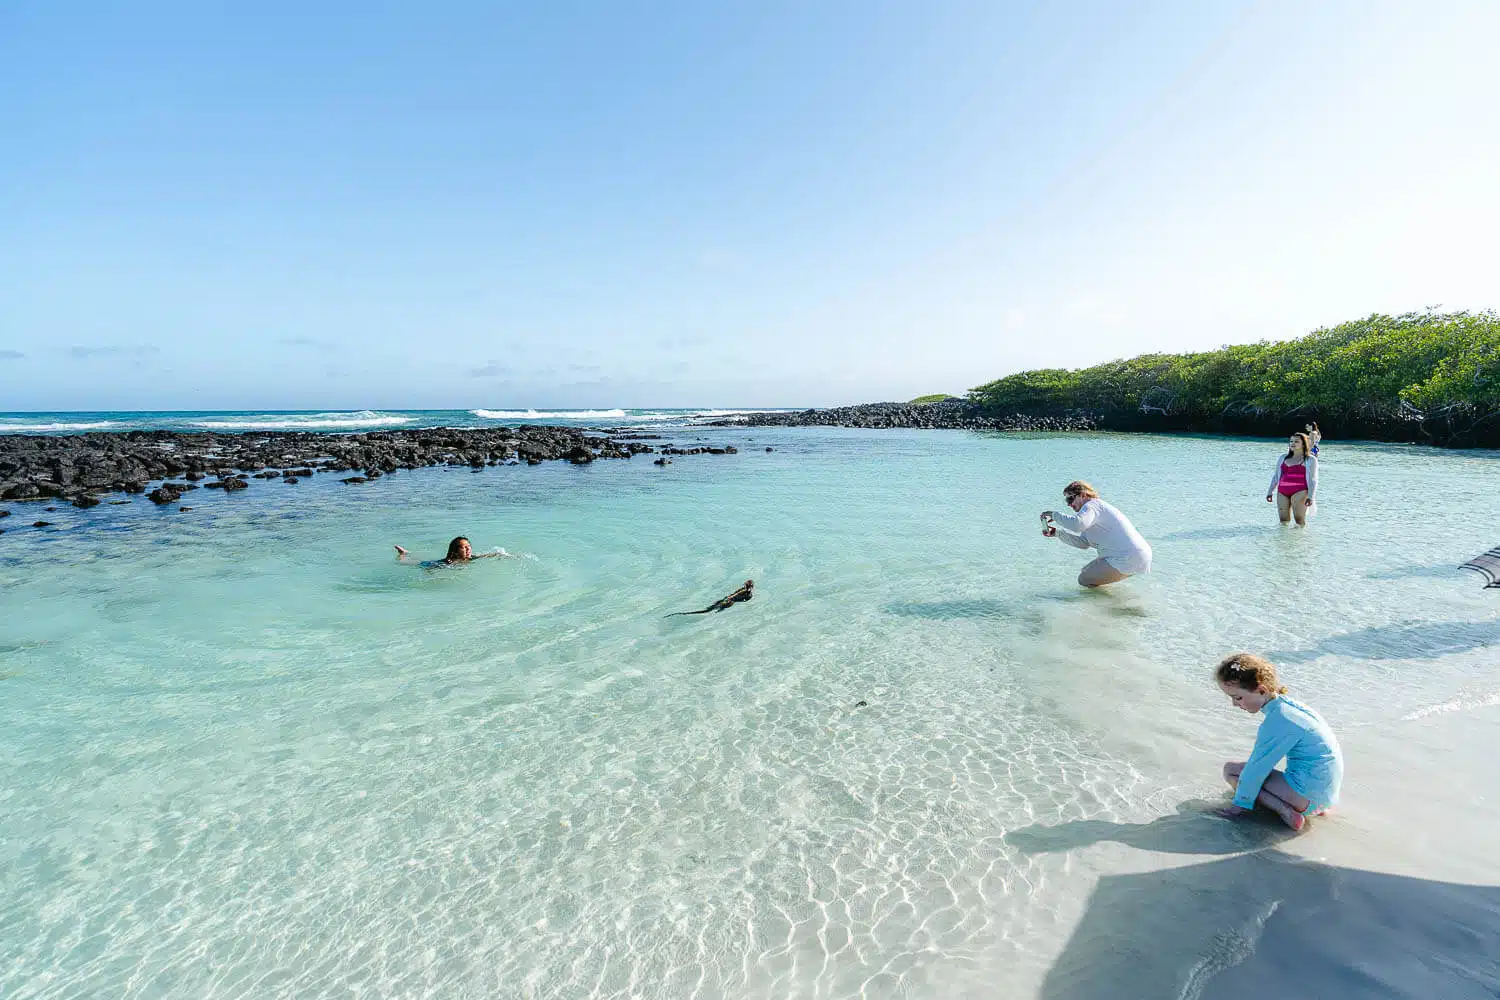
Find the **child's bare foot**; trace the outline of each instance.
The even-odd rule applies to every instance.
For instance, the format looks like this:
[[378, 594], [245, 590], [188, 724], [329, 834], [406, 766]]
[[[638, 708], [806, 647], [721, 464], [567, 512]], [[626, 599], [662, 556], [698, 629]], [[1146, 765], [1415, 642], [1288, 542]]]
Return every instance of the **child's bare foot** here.
[[1300, 832], [1306, 823], [1306, 817], [1287, 803], [1267, 794], [1263, 793], [1258, 800], [1259, 804], [1266, 806], [1278, 815], [1286, 825], [1295, 831]]

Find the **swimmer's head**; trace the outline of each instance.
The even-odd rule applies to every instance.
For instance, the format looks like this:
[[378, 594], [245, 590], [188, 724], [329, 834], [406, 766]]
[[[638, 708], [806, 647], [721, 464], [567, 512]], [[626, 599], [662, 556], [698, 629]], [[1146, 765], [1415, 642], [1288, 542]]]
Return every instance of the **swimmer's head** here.
[[748, 578], [743, 585], [743, 589], [752, 589], [754, 585], [754, 581]]
[[1306, 432], [1295, 432], [1289, 436], [1289, 450], [1287, 454], [1288, 458], [1306, 457], [1311, 451], [1311, 440]]
[[1063, 490], [1065, 500], [1069, 506], [1076, 511], [1090, 499], [1097, 499], [1099, 495], [1096, 489], [1088, 482], [1079, 480], [1069, 483]]
[[1287, 690], [1280, 682], [1274, 665], [1263, 658], [1250, 653], [1236, 653], [1227, 657], [1218, 664], [1215, 673], [1216, 681], [1225, 695], [1239, 708], [1253, 714], [1259, 712], [1266, 703]]
[[457, 536], [449, 544], [445, 561], [466, 561], [472, 559], [472, 550], [469, 539], [463, 536]]

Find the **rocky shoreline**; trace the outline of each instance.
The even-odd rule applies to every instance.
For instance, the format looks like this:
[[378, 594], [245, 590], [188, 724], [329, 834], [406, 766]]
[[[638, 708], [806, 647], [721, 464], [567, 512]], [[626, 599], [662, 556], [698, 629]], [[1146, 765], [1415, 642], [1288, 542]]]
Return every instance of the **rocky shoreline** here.
[[[50, 436], [0, 435], [0, 501], [65, 501], [80, 509], [99, 505], [101, 495], [113, 493], [146, 494], [151, 501], [164, 505], [178, 502], [184, 494], [199, 487], [239, 492], [257, 481], [280, 480], [290, 486], [317, 474], [355, 473], [339, 479], [352, 487], [400, 470], [434, 466], [485, 466], [561, 460], [583, 465], [601, 459], [624, 459], [658, 450], [646, 441], [658, 437], [622, 429], [606, 431], [525, 424], [515, 428], [454, 429], [432, 428], [347, 434], [321, 434], [304, 432], [212, 433], [137, 431]], [[676, 455], [737, 453], [733, 446], [685, 447], [667, 446], [661, 452]]]
[[885, 402], [791, 412], [751, 413], [734, 418], [712, 421], [708, 426], [724, 427], [797, 426], [831, 426], [879, 429], [946, 429], [1016, 431], [1082, 431], [1098, 429], [1097, 423], [1088, 415], [1034, 416], [1019, 414], [997, 416], [985, 413], [966, 399], [952, 398], [927, 404]]
[[998, 415], [967, 399], [954, 397], [928, 404], [887, 402], [789, 412], [757, 413], [713, 421], [712, 427], [802, 426], [1027, 431], [1106, 431], [1156, 433], [1207, 433], [1234, 436], [1279, 437], [1316, 420], [1326, 436], [1337, 439], [1416, 443], [1448, 448], [1500, 448], [1500, 411], [1486, 411], [1470, 406], [1455, 406], [1430, 414], [1404, 408], [1368, 408], [1352, 413], [1329, 413], [1311, 409], [1278, 412], [1242, 406], [1229, 407], [1207, 419], [1160, 408], [1088, 408]]

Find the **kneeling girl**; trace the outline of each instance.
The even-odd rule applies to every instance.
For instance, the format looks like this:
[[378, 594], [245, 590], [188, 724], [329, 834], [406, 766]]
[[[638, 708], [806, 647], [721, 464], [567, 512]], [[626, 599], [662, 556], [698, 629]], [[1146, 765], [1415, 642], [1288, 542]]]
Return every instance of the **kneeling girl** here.
[[[1223, 811], [1230, 816], [1249, 811], [1258, 803], [1272, 809], [1291, 828], [1301, 831], [1308, 816], [1319, 814], [1337, 803], [1343, 774], [1343, 760], [1338, 740], [1318, 712], [1288, 696], [1271, 662], [1249, 653], [1236, 653], [1224, 659], [1216, 668], [1216, 683], [1237, 708], [1263, 717], [1249, 760], [1225, 763], [1222, 775], [1235, 789], [1233, 805]], [[1287, 764], [1284, 772], [1274, 769], [1284, 757]]]

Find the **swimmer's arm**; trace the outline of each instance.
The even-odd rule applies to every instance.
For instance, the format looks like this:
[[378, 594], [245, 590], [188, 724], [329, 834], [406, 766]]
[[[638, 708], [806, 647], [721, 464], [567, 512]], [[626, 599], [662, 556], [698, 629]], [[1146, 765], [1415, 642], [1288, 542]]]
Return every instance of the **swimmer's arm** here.
[[1306, 466], [1307, 492], [1306, 503], [1309, 507], [1314, 501], [1317, 487], [1318, 471], [1318, 461], [1316, 456], [1310, 455], [1303, 460]]
[[1282, 465], [1283, 457], [1278, 455], [1271, 480], [1267, 490], [1267, 500], [1273, 499], [1282, 474]]
[[410, 562], [408, 551], [399, 545], [393, 545], [394, 548], [398, 556], [398, 562]]
[[494, 551], [473, 555], [472, 559], [489, 558], [520, 558], [517, 555], [510, 553], [502, 548], [498, 548]]
[[1269, 731], [1264, 726], [1259, 734], [1251, 756], [1242, 770], [1234, 798], [1234, 805], [1245, 810], [1253, 808], [1263, 783], [1273, 769], [1297, 743], [1301, 733], [1294, 729], [1283, 730], [1279, 726]]

